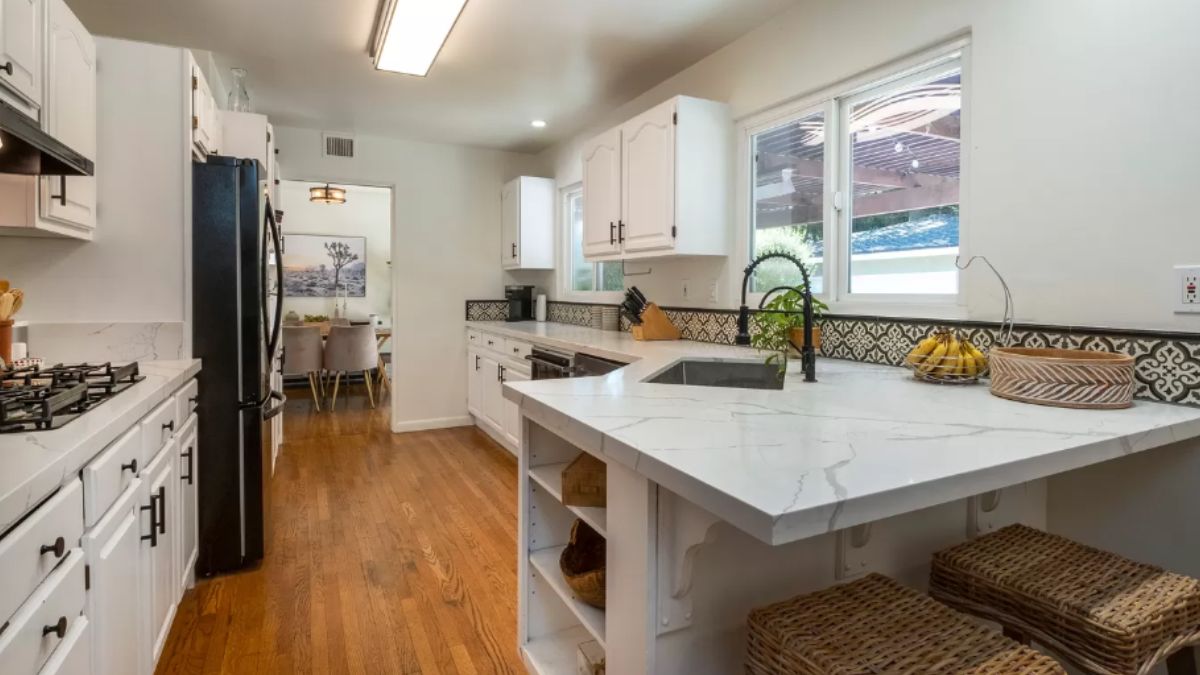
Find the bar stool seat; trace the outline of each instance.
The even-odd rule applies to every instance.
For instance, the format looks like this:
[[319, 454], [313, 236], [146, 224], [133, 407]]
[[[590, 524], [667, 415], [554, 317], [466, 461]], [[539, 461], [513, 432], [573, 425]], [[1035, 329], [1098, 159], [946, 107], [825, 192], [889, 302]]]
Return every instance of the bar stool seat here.
[[1179, 652], [1200, 642], [1200, 581], [1021, 525], [1013, 525], [935, 554], [931, 571], [930, 595], [950, 606], [1002, 624], [1008, 634], [1032, 639], [1088, 672], [1110, 675], [1146, 675], [1158, 664], [1179, 651], [1168, 663], [1169, 673], [1196, 672], [1191, 651]]
[[746, 672], [750, 675], [915, 675], [924, 674], [1020, 675], [1066, 674], [1057, 662], [990, 629], [918, 592], [876, 573], [861, 579], [808, 594], [750, 612]]

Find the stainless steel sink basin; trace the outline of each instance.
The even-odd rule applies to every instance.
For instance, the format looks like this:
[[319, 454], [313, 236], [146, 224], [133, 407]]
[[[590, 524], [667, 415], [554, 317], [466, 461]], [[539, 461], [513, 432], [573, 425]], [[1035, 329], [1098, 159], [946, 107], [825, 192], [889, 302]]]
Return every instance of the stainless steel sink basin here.
[[735, 388], [782, 390], [784, 382], [775, 364], [766, 364], [760, 360], [750, 361], [685, 359], [675, 363], [645, 381], [650, 383]]

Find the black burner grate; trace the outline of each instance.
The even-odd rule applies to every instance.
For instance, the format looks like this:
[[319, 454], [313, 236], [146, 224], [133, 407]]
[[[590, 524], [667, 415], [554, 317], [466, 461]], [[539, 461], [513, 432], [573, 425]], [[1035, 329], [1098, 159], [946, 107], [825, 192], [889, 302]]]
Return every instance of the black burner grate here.
[[0, 371], [0, 433], [15, 433], [59, 428], [84, 413], [143, 379], [139, 374], [138, 363], [114, 366], [110, 363], [96, 364], [57, 365], [45, 368], [34, 366]]

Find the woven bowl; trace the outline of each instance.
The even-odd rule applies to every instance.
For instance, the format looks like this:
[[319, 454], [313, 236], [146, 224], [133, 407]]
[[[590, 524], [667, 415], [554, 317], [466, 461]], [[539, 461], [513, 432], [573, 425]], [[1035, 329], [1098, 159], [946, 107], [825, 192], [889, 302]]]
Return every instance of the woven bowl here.
[[560, 569], [568, 585], [580, 601], [597, 608], [604, 609], [606, 598], [606, 543], [603, 537], [581, 520], [576, 520], [572, 526], [569, 543], [560, 556]]
[[1128, 355], [1101, 351], [1057, 349], [999, 347], [990, 350], [991, 393], [1002, 398], [1050, 406], [1087, 409], [1108, 409], [1131, 407], [1134, 390], [1134, 358]]

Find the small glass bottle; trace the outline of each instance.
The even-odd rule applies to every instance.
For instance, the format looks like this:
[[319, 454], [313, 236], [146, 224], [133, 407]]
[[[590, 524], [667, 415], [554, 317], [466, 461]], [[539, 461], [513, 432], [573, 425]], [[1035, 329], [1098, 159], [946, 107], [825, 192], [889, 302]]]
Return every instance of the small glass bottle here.
[[245, 81], [247, 72], [244, 68], [231, 68], [233, 80], [228, 97], [228, 110], [238, 112], [251, 112], [249, 95], [247, 90]]

